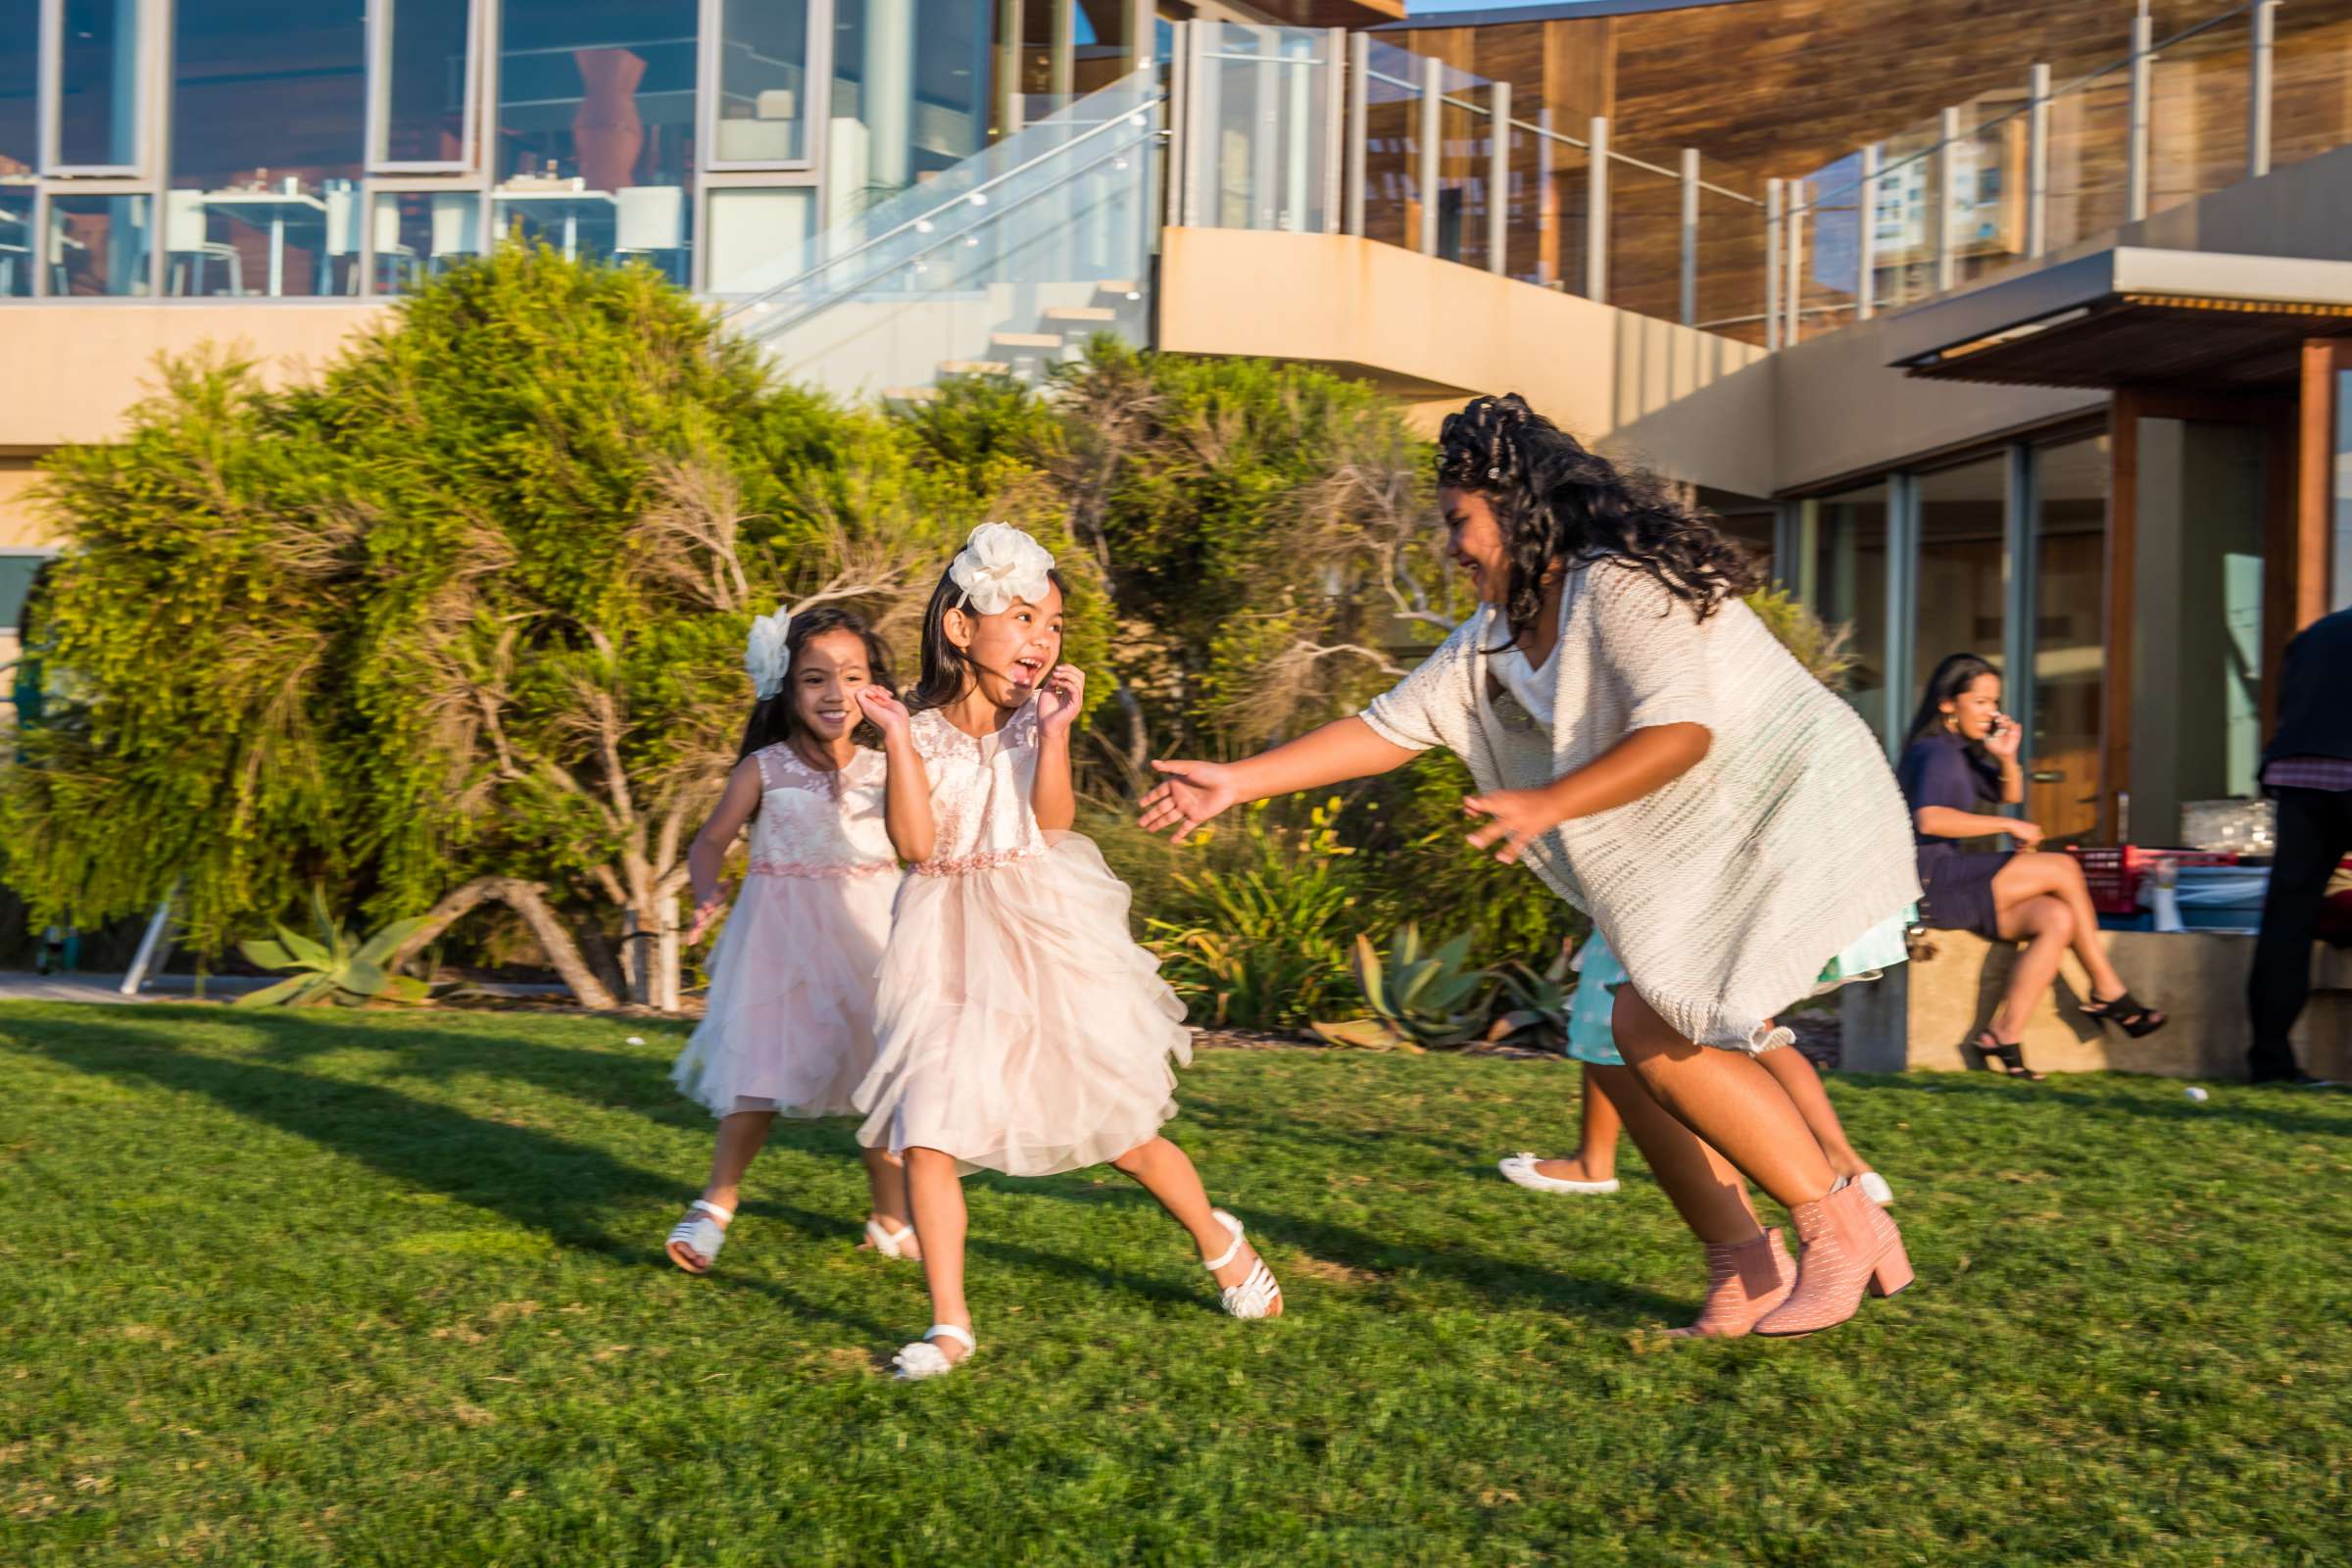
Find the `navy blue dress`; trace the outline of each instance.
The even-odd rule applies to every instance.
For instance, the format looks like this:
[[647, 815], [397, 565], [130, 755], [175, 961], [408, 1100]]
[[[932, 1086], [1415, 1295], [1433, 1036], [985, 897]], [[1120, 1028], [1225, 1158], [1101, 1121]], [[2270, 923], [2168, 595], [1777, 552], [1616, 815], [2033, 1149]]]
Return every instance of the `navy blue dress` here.
[[[1997, 939], [1997, 910], [1991, 883], [2015, 853], [1964, 850], [1960, 842], [1914, 831], [1923, 892], [1922, 922], [1930, 927], [1972, 931]], [[1999, 765], [1972, 752], [1967, 742], [1952, 734], [1920, 738], [1905, 751], [1897, 770], [1898, 784], [1912, 811], [1934, 805], [1971, 813], [1987, 813], [1998, 804]]]

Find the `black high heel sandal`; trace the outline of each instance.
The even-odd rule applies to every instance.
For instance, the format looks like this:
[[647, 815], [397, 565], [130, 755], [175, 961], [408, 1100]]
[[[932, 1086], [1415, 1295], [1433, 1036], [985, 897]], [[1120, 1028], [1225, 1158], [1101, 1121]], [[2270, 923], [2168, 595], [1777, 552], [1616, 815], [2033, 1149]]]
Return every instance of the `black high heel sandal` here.
[[2022, 1043], [2000, 1042], [1990, 1029], [1981, 1030], [1976, 1042], [1967, 1043], [1963, 1048], [1975, 1054], [1978, 1067], [2005, 1076], [2034, 1082], [2043, 1081], [2045, 1075], [2027, 1066], [2023, 1058]]
[[2133, 1039], [2142, 1038], [2162, 1028], [2168, 1020], [2165, 1014], [2139, 1002], [2128, 990], [2114, 998], [2101, 1001], [2095, 995], [2079, 1008], [2082, 1013], [2102, 1023], [2113, 1023]]

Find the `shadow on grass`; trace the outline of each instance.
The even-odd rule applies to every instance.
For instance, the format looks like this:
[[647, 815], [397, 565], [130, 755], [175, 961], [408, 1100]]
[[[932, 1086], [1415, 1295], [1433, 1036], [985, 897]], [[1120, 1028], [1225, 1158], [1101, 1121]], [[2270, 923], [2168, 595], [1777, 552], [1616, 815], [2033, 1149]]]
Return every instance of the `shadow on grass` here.
[[[2039, 1083], [2008, 1083], [1995, 1073], [1935, 1073], [1932, 1082], [1909, 1076], [1874, 1075], [1834, 1079], [1841, 1089], [1911, 1096], [1935, 1095], [1956, 1104], [2018, 1097], [2044, 1100], [2089, 1111], [2118, 1114], [2182, 1125], [2218, 1120], [2237, 1122], [2291, 1136], [2352, 1135], [2352, 1114], [2319, 1114], [2318, 1105], [2331, 1102], [2352, 1112], [2352, 1100], [2340, 1092], [2224, 1083], [2210, 1088], [2211, 1099], [2199, 1102], [2185, 1098], [2186, 1082], [2177, 1084], [2170, 1099], [2153, 1100], [2141, 1095], [2099, 1092], [2068, 1086], [2064, 1077], [2054, 1076]], [[2150, 1076], [2139, 1080], [2151, 1084], [2167, 1082]]]

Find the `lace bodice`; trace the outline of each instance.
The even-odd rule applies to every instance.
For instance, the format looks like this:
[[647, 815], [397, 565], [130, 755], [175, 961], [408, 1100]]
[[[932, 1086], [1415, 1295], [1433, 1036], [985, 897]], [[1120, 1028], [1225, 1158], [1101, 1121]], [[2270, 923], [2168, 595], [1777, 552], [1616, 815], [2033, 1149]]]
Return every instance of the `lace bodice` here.
[[809, 766], [788, 744], [776, 744], [755, 754], [764, 787], [760, 808], [751, 823], [751, 873], [799, 876], [842, 876], [879, 874], [896, 870], [897, 860], [884, 820], [885, 760], [880, 753], [859, 748], [849, 766], [838, 773]]
[[964, 734], [934, 709], [913, 715], [909, 732], [927, 770], [935, 828], [934, 858], [915, 868], [927, 874], [955, 874], [1042, 853], [1047, 847], [1030, 804], [1038, 760], [1040, 726], [1035, 703], [1020, 708], [996, 735], [982, 739]]

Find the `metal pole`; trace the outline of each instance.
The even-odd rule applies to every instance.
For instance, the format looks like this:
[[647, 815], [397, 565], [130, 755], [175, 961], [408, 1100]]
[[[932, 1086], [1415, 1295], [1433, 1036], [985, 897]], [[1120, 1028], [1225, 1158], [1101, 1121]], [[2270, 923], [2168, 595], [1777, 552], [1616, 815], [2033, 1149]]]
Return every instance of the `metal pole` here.
[[1590, 189], [1587, 218], [1587, 298], [1605, 304], [1609, 286], [1608, 248], [1610, 233], [1609, 209], [1609, 120], [1595, 115], [1590, 122], [1588, 152]]
[[1766, 223], [1767, 253], [1765, 274], [1765, 319], [1768, 350], [1779, 350], [1783, 345], [1783, 320], [1780, 307], [1782, 247], [1784, 219], [1785, 183], [1779, 177], [1766, 180]]
[[1678, 317], [1685, 326], [1694, 325], [1696, 320], [1697, 271], [1697, 248], [1700, 208], [1700, 155], [1697, 149], [1686, 147], [1681, 151], [1681, 282]]
[[2248, 178], [2259, 178], [2270, 172], [2272, 156], [2276, 28], [2280, 0], [2261, 0], [2253, 9], [2251, 24], [2248, 150]]
[[1348, 91], [1348, 119], [1346, 164], [1346, 233], [1360, 237], [1365, 233], [1365, 218], [1368, 137], [1368, 97], [1371, 40], [1365, 32], [1351, 33]]
[[1507, 275], [1507, 254], [1509, 219], [1511, 122], [1512, 89], [1508, 81], [1496, 81], [1491, 86], [1489, 200], [1488, 270], [1499, 275]]
[[1218, 215], [1211, 210], [1203, 188], [1220, 175], [1214, 156], [1217, 87], [1209, 53], [1223, 24], [1195, 22], [1191, 25], [1191, 62], [1189, 82], [1186, 213], [1188, 224], [1195, 226], [1213, 221]]
[[1326, 129], [1323, 162], [1325, 184], [1323, 232], [1338, 234], [1342, 226], [1346, 162], [1345, 65], [1348, 40], [1345, 29], [1336, 27], [1327, 30], [1322, 66], [1325, 86]]
[[1882, 152], [1880, 144], [1872, 143], [1860, 149], [1861, 183], [1858, 190], [1857, 240], [1856, 319], [1869, 319], [1875, 315], [1877, 305], [1876, 284], [1876, 219]]
[[1801, 316], [1805, 220], [1811, 202], [1807, 181], [1791, 180], [1786, 188], [1787, 194], [1784, 255], [1787, 272], [1784, 288], [1784, 303], [1787, 318], [1784, 341], [1792, 346], [1801, 341]]
[[172, 890], [157, 906], [146, 928], [127, 972], [118, 988], [121, 995], [133, 998], [142, 990], [150, 976], [151, 969], [160, 967], [165, 958], [158, 956], [169, 949], [168, 934], [174, 903], [183, 884], [176, 880]]
[[1960, 109], [1948, 106], [1940, 113], [1939, 139], [1935, 156], [1936, 198], [1934, 204], [1936, 292], [1943, 293], [1955, 286], [1956, 276], [1954, 230], [1956, 149], [1960, 134]]
[[1166, 222], [1177, 227], [1187, 224], [1186, 194], [1189, 190], [1188, 137], [1190, 130], [1189, 97], [1191, 57], [1190, 30], [1195, 24], [1181, 20], [1171, 23], [1170, 56], [1167, 67], [1165, 187]]
[[1438, 252], [1439, 215], [1440, 144], [1442, 129], [1443, 66], [1435, 57], [1424, 58], [1421, 75], [1416, 195], [1419, 202], [1418, 249], [1422, 255], [1434, 257]]
[[2151, 178], [2150, 154], [2153, 21], [2144, 0], [2132, 24], [2129, 81], [2130, 87], [2128, 144], [2127, 221], [2140, 221], [2148, 215]]
[[2029, 143], [2027, 178], [2027, 255], [2035, 260], [2045, 255], [2048, 248], [2048, 224], [2051, 113], [2051, 69], [2046, 63], [2033, 66], [2030, 74]]

